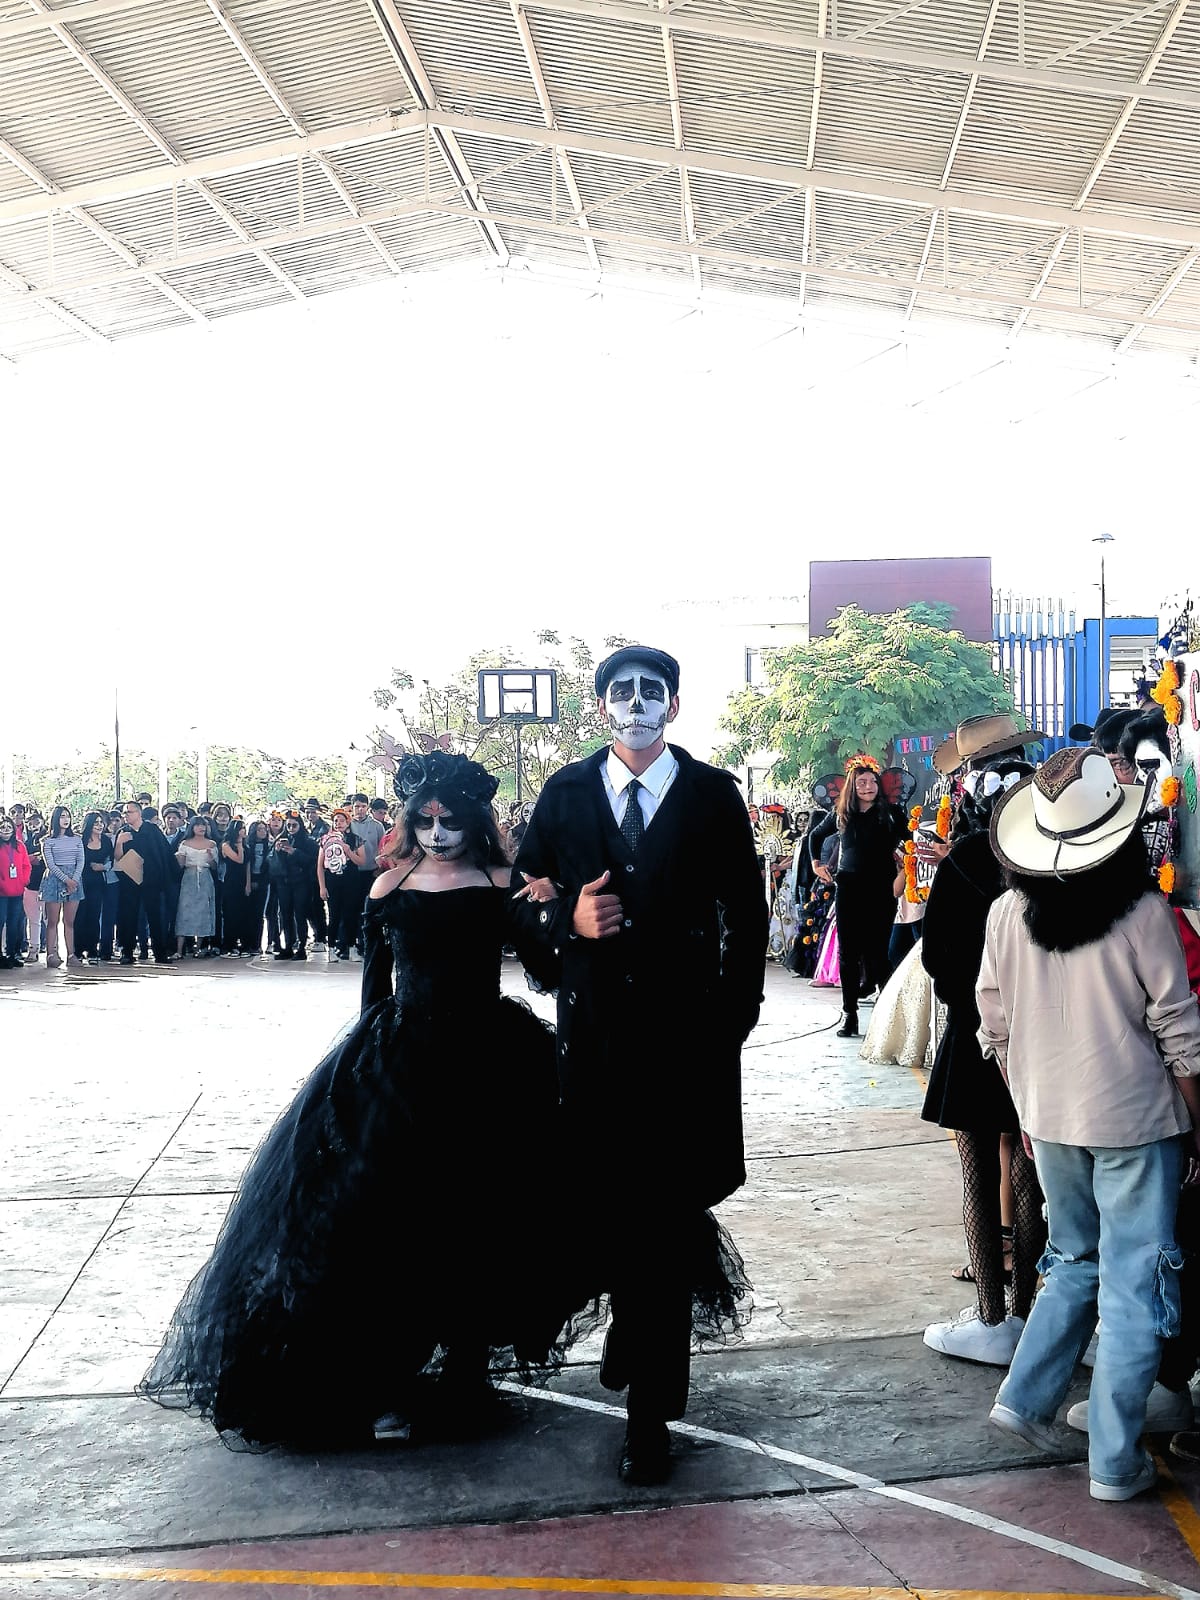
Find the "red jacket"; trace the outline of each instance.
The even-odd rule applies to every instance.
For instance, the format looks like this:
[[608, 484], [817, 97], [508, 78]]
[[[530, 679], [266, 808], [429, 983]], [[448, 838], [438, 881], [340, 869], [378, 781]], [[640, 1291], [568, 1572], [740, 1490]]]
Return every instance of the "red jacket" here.
[[1200, 936], [1177, 906], [1174, 910], [1182, 939], [1187, 963], [1189, 986], [1200, 996]]
[[[0, 897], [12, 898], [21, 896], [29, 882], [31, 874], [31, 864], [24, 842], [16, 837], [11, 841], [0, 845]], [[11, 870], [15, 864], [15, 878]]]

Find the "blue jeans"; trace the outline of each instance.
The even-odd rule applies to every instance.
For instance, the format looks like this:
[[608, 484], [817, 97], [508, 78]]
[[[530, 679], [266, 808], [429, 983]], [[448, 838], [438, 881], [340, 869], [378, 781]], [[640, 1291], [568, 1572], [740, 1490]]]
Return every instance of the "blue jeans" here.
[[1147, 1399], [1157, 1376], [1162, 1339], [1179, 1334], [1181, 1253], [1174, 1240], [1183, 1158], [1179, 1137], [1125, 1148], [1084, 1147], [1034, 1141], [1035, 1162], [1047, 1204], [1049, 1243], [1039, 1268], [1045, 1278], [997, 1400], [1023, 1417], [1049, 1423], [1062, 1404], [1077, 1364], [1100, 1317], [1100, 1336], [1088, 1406], [1090, 1475], [1094, 1481], [1113, 1486], [1128, 1486], [1144, 1468], [1145, 1455], [1137, 1442], [1144, 1426]]

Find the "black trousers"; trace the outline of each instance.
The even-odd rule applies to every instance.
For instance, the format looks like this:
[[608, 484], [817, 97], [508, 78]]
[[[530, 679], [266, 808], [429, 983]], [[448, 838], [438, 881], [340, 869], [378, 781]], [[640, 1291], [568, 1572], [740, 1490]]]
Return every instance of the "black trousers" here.
[[599, 1375], [602, 1384], [613, 1391], [628, 1388], [627, 1412], [631, 1420], [673, 1420], [684, 1416], [689, 1393], [692, 1301], [691, 1286], [680, 1267], [678, 1240], [687, 1223], [670, 1210], [601, 1220], [599, 1225], [608, 1235], [602, 1255], [609, 1257], [610, 1309], [611, 1319]]
[[264, 907], [264, 916], [268, 939], [268, 946], [272, 948], [278, 947], [280, 939], [280, 903], [281, 883], [279, 879], [271, 878], [268, 883]]
[[282, 950], [303, 949], [307, 946], [307, 919], [309, 887], [307, 879], [289, 880], [278, 881], [280, 945]]
[[237, 868], [237, 863], [228, 863], [226, 877], [219, 886], [218, 898], [221, 909], [221, 950], [226, 953], [235, 951], [240, 946], [246, 948], [246, 930], [248, 898], [245, 893], [245, 868]]
[[104, 897], [105, 883], [103, 874], [93, 873], [89, 867], [84, 869], [91, 877], [84, 880], [84, 899], [78, 909], [75, 931], [75, 947], [77, 955], [93, 957], [100, 953], [100, 921]]
[[886, 986], [891, 970], [887, 953], [896, 908], [889, 880], [879, 884], [870, 879], [862, 881], [856, 875], [838, 874], [835, 898], [843, 1006], [844, 1011], [856, 1012], [859, 998], [860, 969], [865, 968], [867, 989]]
[[358, 926], [355, 919], [361, 914], [362, 906], [358, 893], [357, 872], [351, 868], [341, 874], [327, 873], [325, 880], [328, 897], [328, 941], [343, 957], [347, 956], [350, 942], [357, 942]]
[[325, 903], [320, 897], [318, 884], [314, 870], [308, 885], [308, 902], [307, 919], [315, 941], [323, 943], [329, 942], [330, 936]]
[[268, 894], [268, 881], [264, 878], [252, 883], [251, 892], [246, 901], [243, 919], [242, 947], [256, 953], [261, 950], [263, 933], [264, 917]]
[[354, 875], [347, 887], [353, 891], [354, 899], [346, 908], [351, 920], [350, 931], [350, 939], [360, 953], [364, 953], [363, 917], [371, 886], [376, 875], [374, 869], [366, 870], [353, 868]]
[[140, 921], [144, 918], [155, 957], [165, 957], [168, 953], [162, 913], [163, 894], [161, 885], [154, 883], [138, 885], [127, 877], [121, 877], [118, 917], [118, 942], [124, 955], [134, 955]]

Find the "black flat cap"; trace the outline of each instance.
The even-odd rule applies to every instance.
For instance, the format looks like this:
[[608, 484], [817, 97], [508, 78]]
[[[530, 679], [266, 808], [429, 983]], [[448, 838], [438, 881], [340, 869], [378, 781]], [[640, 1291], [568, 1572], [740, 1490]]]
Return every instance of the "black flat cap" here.
[[1138, 708], [1124, 708], [1106, 707], [1100, 711], [1093, 727], [1083, 723], [1072, 724], [1068, 731], [1068, 737], [1077, 741], [1089, 741], [1106, 752], [1116, 752], [1122, 732], [1138, 713]]
[[679, 664], [674, 657], [663, 651], [643, 645], [634, 645], [621, 648], [604, 659], [598, 666], [595, 673], [595, 690], [598, 697], [603, 697], [609, 684], [623, 668], [637, 661], [655, 667], [662, 675], [673, 697], [678, 691], [680, 671]]

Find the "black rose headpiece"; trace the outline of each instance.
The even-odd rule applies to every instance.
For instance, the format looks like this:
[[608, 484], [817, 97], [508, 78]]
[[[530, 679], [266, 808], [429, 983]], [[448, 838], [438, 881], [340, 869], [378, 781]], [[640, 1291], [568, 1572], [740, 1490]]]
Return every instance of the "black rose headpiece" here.
[[462, 755], [434, 751], [428, 754], [410, 754], [401, 761], [393, 782], [395, 792], [401, 800], [408, 802], [422, 789], [449, 789], [459, 794], [476, 806], [487, 806], [499, 788], [499, 780], [479, 764]]

